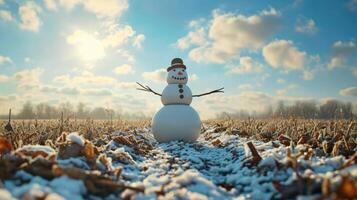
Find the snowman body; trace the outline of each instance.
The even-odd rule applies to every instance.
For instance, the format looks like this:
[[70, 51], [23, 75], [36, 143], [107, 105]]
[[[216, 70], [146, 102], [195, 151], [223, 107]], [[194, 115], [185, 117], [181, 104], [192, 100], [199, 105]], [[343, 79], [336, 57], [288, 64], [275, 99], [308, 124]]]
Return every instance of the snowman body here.
[[155, 138], [159, 142], [167, 142], [175, 140], [179, 140], [187, 142], [195, 142], [200, 134], [201, 122], [200, 118], [198, 114], [190, 105], [192, 101], [192, 94], [190, 88], [186, 85], [188, 78], [184, 68], [175, 68], [168, 71], [168, 75], [167, 79], [168, 85], [164, 89], [161, 96], [161, 100], [164, 106], [155, 114], [152, 120], [152, 132]]
[[185, 104], [187, 105], [191, 104], [192, 100], [192, 93], [189, 87], [185, 84], [168, 84], [164, 89], [162, 93], [161, 100], [163, 105], [181, 104]]

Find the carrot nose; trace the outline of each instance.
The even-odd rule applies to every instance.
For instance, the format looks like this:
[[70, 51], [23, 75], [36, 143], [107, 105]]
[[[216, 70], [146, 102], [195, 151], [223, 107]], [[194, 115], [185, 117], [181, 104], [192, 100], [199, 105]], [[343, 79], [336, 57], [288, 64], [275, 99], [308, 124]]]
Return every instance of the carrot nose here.
[[182, 72], [178, 72], [178, 75], [183, 75], [183, 73]]

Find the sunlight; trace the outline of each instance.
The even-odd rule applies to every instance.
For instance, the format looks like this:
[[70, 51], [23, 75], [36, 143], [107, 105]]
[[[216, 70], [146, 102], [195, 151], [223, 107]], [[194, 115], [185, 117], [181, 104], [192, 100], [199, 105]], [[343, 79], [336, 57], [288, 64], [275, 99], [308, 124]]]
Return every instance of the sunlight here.
[[103, 45], [101, 41], [99, 40], [93, 35], [84, 31], [80, 30], [76, 30], [75, 32], [67, 37], [67, 42], [70, 44], [75, 46], [78, 53], [79, 58], [84, 61], [87, 62], [91, 62], [96, 61], [102, 59], [105, 55], [105, 53]]

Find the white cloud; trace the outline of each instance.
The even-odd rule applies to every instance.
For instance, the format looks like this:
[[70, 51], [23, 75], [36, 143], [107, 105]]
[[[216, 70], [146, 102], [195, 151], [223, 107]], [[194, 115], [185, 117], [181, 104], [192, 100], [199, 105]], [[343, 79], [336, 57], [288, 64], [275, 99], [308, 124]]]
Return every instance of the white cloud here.
[[105, 49], [101, 41], [94, 36], [94, 35], [84, 31], [80, 30], [75, 30], [72, 34], [68, 35], [66, 39], [68, 44], [74, 45], [77, 48], [79, 56], [81, 59], [87, 62], [100, 60], [101, 59], [105, 56]]
[[343, 96], [352, 96], [357, 97], [357, 87], [350, 87], [342, 89], [339, 91], [339, 93], [342, 97]]
[[12, 63], [12, 62], [11, 58], [6, 56], [1, 56], [0, 54], [0, 65], [3, 64], [8, 63]]
[[267, 39], [280, 27], [280, 14], [275, 9], [271, 8], [270, 10], [262, 10], [259, 14], [248, 16], [231, 13], [224, 13], [218, 10], [213, 11], [213, 19], [202, 26], [203, 22], [199, 23], [196, 21], [189, 23], [195, 25], [189, 26], [194, 29], [185, 36], [177, 40], [176, 45], [179, 48], [183, 49], [188, 48], [193, 45], [198, 46], [190, 50], [189, 54], [189, 58], [197, 62], [208, 63], [224, 63], [228, 60], [239, 56], [240, 50], [256, 50], [262, 47]]
[[121, 83], [117, 83], [116, 86], [115, 84], [116, 88], [121, 89], [133, 89], [137, 88], [138, 85], [134, 82], [119, 82]]
[[166, 82], [166, 80], [167, 72], [165, 68], [161, 68], [163, 69], [159, 69], [154, 71], [148, 72], [144, 72], [142, 75], [144, 79], [155, 82], [161, 83]]
[[19, 11], [20, 21], [21, 19], [20, 28], [21, 28], [25, 30], [36, 32], [38, 32], [40, 27], [42, 23], [38, 15], [39, 12], [41, 12], [41, 8], [34, 2], [33, 1], [29, 1], [22, 5], [20, 6]]
[[125, 11], [128, 9], [129, 5], [127, 0], [107, 0], [103, 1], [93, 0], [83, 0], [82, 2], [86, 10], [87, 10], [94, 13], [99, 17], [112, 17], [110, 18], [118, 17]]
[[114, 78], [106, 76], [97, 76], [93, 74], [88, 72], [78, 76], [63, 75], [55, 77], [54, 80], [55, 82], [62, 83], [68, 85], [80, 85], [85, 84], [98, 86], [103, 85], [112, 85], [116, 83], [116, 81]]
[[355, 43], [352, 41], [346, 42], [340, 41], [338, 41], [334, 43], [332, 47], [332, 52], [329, 64], [328, 65], [328, 69], [332, 70], [333, 69], [343, 67], [346, 63], [349, 57], [357, 52], [357, 49]]
[[67, 43], [73, 45], [77, 48], [79, 56], [83, 61], [88, 62], [94, 62], [103, 59], [106, 55], [106, 51], [113, 51], [112, 47], [113, 48], [117, 48], [116, 51], [124, 58], [128, 61], [132, 63], [135, 59], [128, 51], [120, 47], [127, 43], [131, 39], [133, 39], [133, 45], [138, 48], [141, 48], [142, 43], [145, 38], [146, 37], [142, 34], [135, 36], [136, 34], [132, 27], [128, 25], [122, 26], [115, 24], [110, 23], [105, 31], [105, 33], [100, 35], [95, 33], [91, 33], [80, 29], [78, 29], [73, 32], [66, 37]]
[[304, 80], [310, 80], [314, 79], [314, 73], [313, 72], [308, 70], [304, 70], [303, 76]]
[[179, 49], [186, 49], [190, 47], [192, 46], [190, 45], [203, 45], [207, 43], [206, 38], [206, 30], [203, 28], [201, 27], [196, 30], [192, 31], [191, 31], [185, 36], [177, 40], [176, 45]]
[[[65, 8], [69, 10], [73, 8], [78, 5], [82, 5], [87, 11], [93, 13], [99, 18], [111, 18], [120, 17], [123, 13], [125, 11], [128, 9], [129, 5], [127, 0], [107, 0], [103, 1], [97, 0], [58, 0], [58, 4]], [[53, 1], [54, 0], [45, 0], [47, 6], [47, 1], [49, 1], [51, 6]]]
[[25, 57], [24, 60], [27, 64], [28, 63], [32, 62], [31, 58], [29, 57]]
[[189, 81], [195, 81], [199, 79], [200, 78], [196, 75], [198, 74], [192, 74], [187, 77], [189, 77]]
[[255, 87], [251, 84], [247, 83], [248, 84], [241, 84], [238, 88], [241, 90], [251, 90]]
[[44, 0], [44, 3], [47, 9], [50, 10], [57, 10], [57, 4], [55, 0]]
[[8, 76], [4, 75], [1, 75], [0, 73], [0, 82], [8, 82], [12, 80], [12, 78]]
[[298, 18], [297, 21], [295, 28], [295, 31], [300, 33], [307, 34], [313, 34], [317, 32], [318, 30], [318, 29], [314, 20], [312, 19], [308, 19]]
[[75, 6], [81, 3], [83, 0], [59, 0], [59, 4], [67, 9], [71, 9]]
[[295, 47], [292, 41], [282, 40], [277, 40], [270, 43], [263, 48], [263, 55], [267, 63], [271, 66], [276, 69], [282, 69], [286, 71], [293, 70], [299, 70], [303, 69], [307, 58], [306, 57], [306, 52], [300, 51]]
[[286, 81], [283, 79], [279, 78], [279, 80], [278, 78], [276, 82], [280, 84], [284, 84]]
[[132, 74], [136, 72], [134, 71], [132, 66], [127, 64], [125, 64], [120, 66], [119, 66], [114, 69], [114, 71], [115, 73], [120, 75], [127, 74]]
[[356, 11], [357, 11], [357, 0], [350, 0], [347, 5], [348, 9], [353, 12]]
[[135, 60], [134, 56], [128, 51], [124, 49], [118, 49], [117, 52], [119, 55], [121, 57], [130, 62], [134, 62]]
[[352, 69], [352, 71], [353, 75], [357, 77], [357, 67], [356, 67]]
[[228, 72], [228, 73], [233, 74], [238, 74], [255, 73], [262, 73], [263, 71], [263, 67], [260, 63], [256, 62], [250, 57], [240, 57], [240, 62], [239, 66], [235, 66], [231, 68]]
[[140, 35], [137, 35], [133, 41], [133, 46], [140, 49], [142, 48], [142, 44], [145, 39], [145, 36], [142, 34], [138, 34]]
[[43, 74], [44, 70], [45, 69], [39, 68], [35, 68], [33, 69], [29, 69], [23, 70], [18, 72], [13, 75], [14, 80], [19, 82], [19, 83], [18, 87], [25, 88], [33, 88], [38, 87], [38, 86], [40, 83], [40, 76]]
[[294, 89], [298, 88], [298, 85], [294, 84], [291, 84], [286, 87], [282, 89], [276, 91], [277, 95], [282, 96], [286, 95], [287, 93], [292, 91]]
[[1, 75], [0, 73], [0, 82], [14, 82], [16, 83], [18, 88], [23, 89], [29, 89], [29, 90], [37, 87], [40, 83], [40, 76], [43, 74], [44, 70], [45, 69], [39, 68], [34, 68], [32, 69], [27, 69], [20, 71], [19, 71], [12, 75], [6, 76], [8, 75]]
[[11, 14], [12, 13], [6, 10], [0, 10], [0, 20], [8, 21], [12, 21], [13, 19]]
[[87, 89], [83, 90], [83, 94], [93, 96], [107, 96], [112, 95], [112, 94], [111, 90], [110, 90], [106, 88], [101, 88], [103, 89]]
[[109, 34], [103, 40], [103, 45], [106, 47], [116, 47], [125, 43], [130, 37], [134, 36], [135, 32], [131, 26], [127, 25], [123, 27], [117, 27], [115, 24], [114, 27], [111, 27], [111, 30]]

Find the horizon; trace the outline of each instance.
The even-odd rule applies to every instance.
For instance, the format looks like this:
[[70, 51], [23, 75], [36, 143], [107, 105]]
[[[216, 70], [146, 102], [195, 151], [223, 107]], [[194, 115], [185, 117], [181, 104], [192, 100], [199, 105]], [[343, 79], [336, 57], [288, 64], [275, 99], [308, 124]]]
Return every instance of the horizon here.
[[163, 106], [157, 96], [137, 90], [136, 81], [148, 86], [161, 93], [166, 85], [166, 69], [174, 57], [181, 57], [187, 67], [189, 80], [187, 84], [195, 95], [223, 87], [226, 92], [193, 99], [192, 105], [199, 113], [202, 119], [210, 119], [223, 112], [235, 113], [243, 109], [249, 112], [264, 112], [269, 106], [276, 107], [281, 100], [289, 106], [298, 101], [315, 101], [319, 106], [328, 100], [334, 99], [343, 102], [352, 102], [355, 114], [357, 109], [357, 49], [356, 45], [357, 27], [357, 0], [337, 1], [308, 1], [298, 0], [282, 2], [270, 1], [242, 1], [238, 2], [224, 1], [167, 1], [161, 0], [155, 4], [140, 1], [114, 0], [103, 1], [89, 0], [50, 0], [16, 1], [0, 0], [0, 74], [0, 115], [7, 115], [10, 107], [16, 115], [27, 101], [35, 104], [44, 103], [57, 107], [62, 103], [68, 102], [75, 106], [81, 102], [91, 108], [102, 107], [133, 114], [140, 113], [150, 116]]

